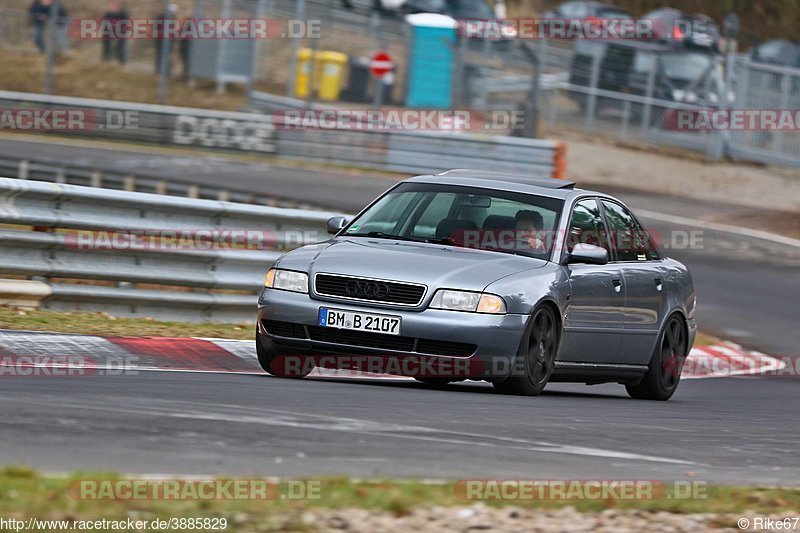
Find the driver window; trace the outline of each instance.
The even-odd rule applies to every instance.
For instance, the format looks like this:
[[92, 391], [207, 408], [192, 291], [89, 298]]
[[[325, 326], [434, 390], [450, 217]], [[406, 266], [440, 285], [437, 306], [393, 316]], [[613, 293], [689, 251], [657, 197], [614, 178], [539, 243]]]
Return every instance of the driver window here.
[[590, 244], [604, 248], [610, 252], [607, 233], [603, 221], [598, 205], [595, 199], [588, 199], [580, 201], [574, 208], [571, 219], [567, 241], [567, 251], [572, 252], [576, 244]]

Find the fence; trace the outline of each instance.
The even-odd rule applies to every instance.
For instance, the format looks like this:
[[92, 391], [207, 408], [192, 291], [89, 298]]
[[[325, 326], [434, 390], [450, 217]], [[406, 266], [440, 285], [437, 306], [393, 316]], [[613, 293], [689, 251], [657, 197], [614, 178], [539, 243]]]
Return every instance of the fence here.
[[[736, 78], [738, 80], [733, 108], [737, 110], [777, 110], [792, 111], [796, 117], [800, 117], [800, 69], [754, 63], [747, 59], [743, 59], [737, 63]], [[800, 167], [800, 119], [794, 129], [769, 131], [730, 131], [729, 153], [735, 160], [741, 160]]]
[[97, 118], [86, 127], [60, 133], [91, 137], [272, 154], [285, 158], [296, 159], [398, 172], [436, 173], [451, 168], [466, 168], [524, 173], [534, 177], [565, 177], [565, 148], [560, 142], [463, 133], [391, 131], [373, 130], [369, 131], [294, 129], [285, 129], [270, 116], [253, 113], [234, 113], [187, 108], [8, 92], [0, 91], [0, 108], [10, 110], [28, 109], [32, 108], [82, 110]]
[[[34, 280], [4, 281], [0, 289], [5, 300], [19, 301], [33, 294], [42, 307], [55, 310], [72, 309], [103, 310], [118, 316], [150, 316], [167, 319], [198, 321], [243, 322], [253, 317], [257, 292], [270, 265], [285, 250], [324, 238], [326, 220], [336, 214], [192, 199], [0, 178], [0, 224], [15, 229], [0, 229], [0, 276], [13, 275]], [[219, 238], [220, 246], [211, 246], [212, 239]], [[147, 240], [151, 234], [161, 238]]]
[[[795, 114], [800, 107], [800, 69], [752, 62], [747, 56], [726, 58], [701, 52], [688, 52], [645, 43], [578, 42], [568, 43], [541, 40], [534, 47], [543, 67], [539, 78], [539, 103], [540, 119], [546, 131], [555, 132], [562, 128], [614, 136], [622, 140], [633, 140], [656, 146], [674, 146], [703, 152], [714, 161], [727, 156], [735, 160], [800, 167], [800, 133], [796, 127], [780, 131], [697, 128], [684, 128], [677, 122], [680, 114], [696, 117], [718, 111], [783, 111]], [[465, 69], [462, 85], [471, 89], [464, 106], [481, 109], [513, 109], [530, 100], [533, 75], [504, 66], [500, 68]]]

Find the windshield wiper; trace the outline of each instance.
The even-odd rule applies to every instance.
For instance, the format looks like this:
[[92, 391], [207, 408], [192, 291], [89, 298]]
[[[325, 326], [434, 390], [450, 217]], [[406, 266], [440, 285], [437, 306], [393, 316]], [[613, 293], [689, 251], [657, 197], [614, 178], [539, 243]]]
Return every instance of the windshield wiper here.
[[346, 236], [351, 237], [366, 237], [397, 240], [413, 242], [426, 242], [426, 240], [417, 238], [401, 236], [397, 235], [393, 235], [378, 231], [373, 231], [366, 233], [358, 233], [346, 234]]

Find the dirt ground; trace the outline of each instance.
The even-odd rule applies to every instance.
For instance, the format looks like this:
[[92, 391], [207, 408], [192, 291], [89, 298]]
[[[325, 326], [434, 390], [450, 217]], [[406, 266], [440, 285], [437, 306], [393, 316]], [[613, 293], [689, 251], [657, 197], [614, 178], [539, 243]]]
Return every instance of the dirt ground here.
[[606, 185], [651, 191], [761, 210], [779, 211], [795, 215], [795, 228], [800, 227], [800, 169], [761, 166], [754, 164], [706, 161], [700, 153], [679, 149], [656, 150], [652, 148], [621, 144], [615, 139], [562, 131], [557, 136], [568, 143], [568, 170], [570, 177], [583, 185]]

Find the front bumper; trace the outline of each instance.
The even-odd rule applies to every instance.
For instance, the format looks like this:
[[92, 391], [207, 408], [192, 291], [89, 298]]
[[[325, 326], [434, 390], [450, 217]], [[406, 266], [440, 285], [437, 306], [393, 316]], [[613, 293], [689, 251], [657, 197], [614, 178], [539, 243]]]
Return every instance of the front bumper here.
[[[502, 379], [506, 377], [519, 350], [529, 315], [489, 315], [428, 309], [412, 311], [404, 308], [364, 306], [345, 301], [313, 299], [310, 295], [264, 288], [259, 298], [258, 323], [259, 340], [264, 350], [274, 355], [288, 354], [314, 356], [337, 354], [342, 364], [328, 364], [336, 359], [325, 358], [326, 366], [352, 367], [353, 360], [349, 356], [363, 356], [405, 360], [416, 359], [443, 364], [440, 371], [447, 373], [452, 369], [458, 375], [422, 376], [414, 377], [450, 377], [454, 379]], [[318, 314], [321, 307], [374, 314], [401, 316], [401, 338], [370, 333], [349, 334], [346, 330], [318, 327]], [[419, 371], [420, 367], [415, 365], [397, 367], [389, 365], [390, 373], [408, 374], [404, 370]], [[277, 323], [285, 325], [290, 324], [303, 327], [268, 328], [267, 324]]]

